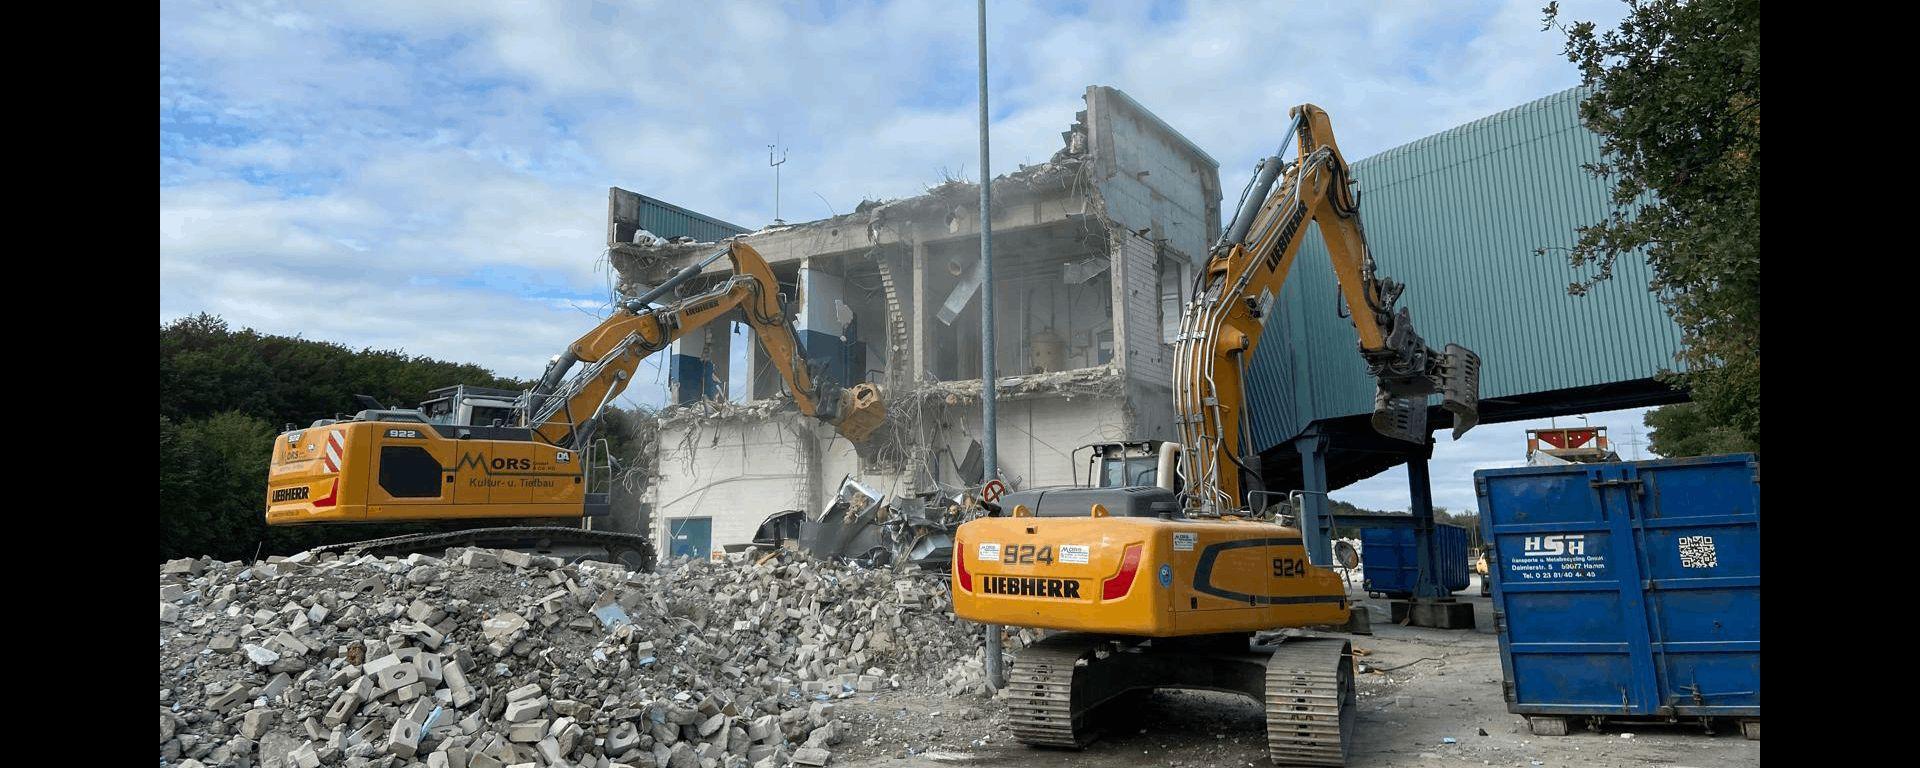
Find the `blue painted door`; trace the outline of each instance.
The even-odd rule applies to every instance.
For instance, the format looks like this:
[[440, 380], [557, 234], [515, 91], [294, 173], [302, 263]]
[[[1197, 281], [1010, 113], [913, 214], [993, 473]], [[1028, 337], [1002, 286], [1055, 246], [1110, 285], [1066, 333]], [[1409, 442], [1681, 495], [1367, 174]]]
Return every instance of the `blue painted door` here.
[[690, 557], [703, 560], [708, 558], [711, 547], [711, 517], [669, 519], [669, 558]]

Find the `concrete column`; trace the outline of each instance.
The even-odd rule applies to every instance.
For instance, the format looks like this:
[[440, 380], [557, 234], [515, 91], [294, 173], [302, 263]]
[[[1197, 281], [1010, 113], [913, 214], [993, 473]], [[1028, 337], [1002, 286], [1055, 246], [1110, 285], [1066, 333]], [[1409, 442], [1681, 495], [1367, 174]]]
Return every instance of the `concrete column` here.
[[838, 309], [847, 295], [843, 277], [816, 267], [813, 259], [805, 259], [799, 270], [800, 299], [796, 304], [795, 330], [805, 357], [817, 381], [830, 381], [842, 388], [865, 380], [865, 353], [857, 331], [861, 318], [853, 318], [851, 324], [841, 322]]
[[728, 378], [731, 338], [728, 323], [715, 323], [687, 332], [670, 345], [668, 352], [669, 395], [671, 403], [686, 404], [705, 398], [725, 397]]
[[909, 325], [911, 336], [911, 376], [915, 384], [932, 379], [932, 346], [930, 342], [931, 316], [938, 308], [933, 305], [929, 275], [929, 257], [927, 244], [916, 240], [912, 245], [910, 265], [911, 281], [911, 300], [908, 310], [910, 314]]
[[745, 349], [743, 360], [745, 373], [746, 391], [735, 393], [742, 401], [749, 401], [771, 396], [775, 393], [767, 390], [769, 385], [762, 379], [778, 380], [778, 374], [771, 370], [770, 361], [766, 360], [760, 347], [756, 332], [751, 327], [743, 324], [739, 338]]
[[1320, 434], [1317, 427], [1310, 427], [1305, 434], [1295, 440], [1295, 446], [1301, 455], [1303, 495], [1298, 523], [1302, 531], [1310, 563], [1324, 567], [1332, 565], [1331, 546], [1332, 522], [1331, 518], [1326, 467], [1327, 438]]

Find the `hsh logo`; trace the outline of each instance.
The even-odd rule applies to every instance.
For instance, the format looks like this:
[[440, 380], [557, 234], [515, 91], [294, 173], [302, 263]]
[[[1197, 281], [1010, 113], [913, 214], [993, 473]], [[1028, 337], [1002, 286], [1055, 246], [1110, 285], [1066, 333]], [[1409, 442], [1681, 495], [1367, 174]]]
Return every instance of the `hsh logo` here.
[[1538, 557], [1558, 555], [1584, 555], [1586, 541], [1584, 535], [1560, 535], [1558, 536], [1532, 536], [1524, 538], [1522, 557]]

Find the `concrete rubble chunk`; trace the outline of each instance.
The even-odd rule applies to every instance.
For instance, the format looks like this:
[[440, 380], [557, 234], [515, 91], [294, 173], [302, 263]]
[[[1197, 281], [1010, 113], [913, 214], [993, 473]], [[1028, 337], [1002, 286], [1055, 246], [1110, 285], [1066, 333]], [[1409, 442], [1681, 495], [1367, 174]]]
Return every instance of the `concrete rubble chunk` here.
[[401, 662], [386, 667], [376, 674], [376, 683], [383, 692], [392, 692], [410, 685], [419, 681], [419, 674], [412, 663]]
[[526, 721], [510, 725], [507, 730], [507, 738], [510, 743], [534, 743], [545, 737], [549, 724], [548, 720], [541, 719]]
[[272, 725], [276, 714], [273, 710], [258, 709], [247, 712], [244, 716], [240, 731], [241, 735], [249, 739], [257, 740], [266, 733], [267, 729]]
[[243, 646], [244, 652], [253, 663], [264, 666], [270, 665], [280, 660], [280, 653], [260, 645], [248, 643]]
[[[871, 570], [814, 561], [791, 551], [769, 557], [668, 563], [658, 572], [632, 572], [618, 566], [455, 548], [443, 559], [332, 556], [275, 565], [201, 561], [198, 575], [162, 574], [163, 604], [177, 608], [175, 623], [162, 623], [162, 758], [173, 766], [191, 758], [207, 765], [498, 768], [509, 766], [735, 768], [767, 762], [785, 768], [797, 747], [825, 750], [841, 740], [866, 738], [823, 697], [881, 694], [900, 681], [924, 693], [948, 695], [945, 672], [980, 669], [978, 634], [951, 621], [943, 583], [910, 571]], [[901, 581], [912, 581], [923, 606], [908, 611], [896, 603]], [[404, 577], [427, 567], [439, 571], [424, 585]], [[884, 632], [890, 638], [887, 650], [873, 640]], [[513, 567], [465, 567], [490, 561]], [[220, 608], [199, 595], [219, 595]]]
[[526, 700], [539, 696], [543, 693], [543, 689], [538, 683], [531, 683], [507, 692], [506, 699], [509, 702], [516, 702]]
[[533, 564], [533, 556], [518, 551], [502, 550], [497, 553], [497, 557], [500, 562], [516, 568], [530, 568]]
[[161, 566], [160, 572], [163, 576], [170, 575], [183, 575], [198, 576], [205, 566], [198, 560], [193, 558], [182, 558], [168, 561]]
[[387, 747], [389, 753], [400, 757], [407, 758], [414, 756], [418, 749], [421, 736], [420, 724], [404, 719], [400, 719], [389, 729]]
[[504, 715], [507, 722], [525, 722], [533, 719], [546, 710], [548, 703], [548, 699], [543, 696], [513, 701], [508, 704]]

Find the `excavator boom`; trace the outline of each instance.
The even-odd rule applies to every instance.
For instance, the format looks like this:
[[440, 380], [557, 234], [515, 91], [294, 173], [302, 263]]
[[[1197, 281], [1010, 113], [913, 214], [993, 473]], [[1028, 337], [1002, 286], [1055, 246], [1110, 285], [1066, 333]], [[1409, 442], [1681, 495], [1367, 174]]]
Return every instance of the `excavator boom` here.
[[[885, 420], [884, 406], [877, 386], [866, 382], [846, 390], [814, 380], [781, 303], [776, 280], [768, 264], [751, 246], [737, 241], [683, 270], [643, 296], [625, 300], [616, 313], [579, 338], [547, 370], [530, 395], [534, 405], [528, 422], [540, 438], [555, 445], [584, 445], [580, 425], [587, 424], [626, 387], [639, 362], [689, 332], [740, 309], [765, 352], [787, 384], [800, 412], [827, 422], [855, 443], [863, 441]], [[723, 255], [731, 259], [734, 274], [705, 292], [656, 308], [648, 303], [696, 274]], [[570, 378], [565, 378], [576, 363], [584, 366]]]
[[[266, 519], [270, 525], [355, 522], [506, 521], [594, 517], [608, 512], [607, 494], [587, 490], [593, 432], [605, 407], [629, 385], [639, 362], [682, 336], [740, 309], [789, 387], [799, 411], [829, 423], [850, 440], [861, 442], [885, 421], [885, 405], [877, 386], [865, 382], [846, 389], [813, 379], [785, 312], [771, 268], [751, 247], [736, 241], [639, 297], [623, 301], [615, 313], [571, 344], [516, 406], [513, 423], [467, 423], [414, 409], [387, 409], [374, 403], [351, 419], [317, 421], [307, 429], [286, 431], [275, 442], [269, 473]], [[652, 304], [723, 256], [731, 258], [734, 272], [711, 289], [657, 306]], [[541, 528], [540, 541], [567, 541], [591, 553], [621, 542], [617, 533]], [[441, 546], [462, 542], [518, 540], [519, 528], [475, 529], [487, 536], [382, 539], [383, 552], [422, 541]], [[628, 549], [648, 552], [630, 561], [651, 561], [650, 545], [637, 535]]]
[[1439, 393], [1443, 408], [1452, 413], [1456, 440], [1478, 422], [1478, 355], [1457, 343], [1434, 351], [1414, 329], [1409, 310], [1394, 307], [1405, 286], [1378, 276], [1361, 224], [1348, 167], [1335, 143], [1326, 112], [1309, 103], [1293, 109], [1289, 138], [1298, 137], [1298, 156], [1287, 164], [1277, 155], [1263, 161], [1236, 216], [1199, 276], [1176, 343], [1174, 381], [1177, 421], [1184, 446], [1182, 473], [1189, 487], [1188, 508], [1219, 515], [1244, 505], [1242, 477], [1251, 472], [1242, 457], [1252, 454], [1245, 374], [1310, 224], [1317, 224], [1330, 256], [1343, 301], [1358, 338], [1360, 352], [1377, 384], [1373, 425], [1381, 434], [1415, 443], [1427, 441], [1427, 397]]
[[[1403, 287], [1375, 275], [1345, 166], [1322, 110], [1304, 104], [1292, 111], [1300, 156], [1288, 165], [1275, 156], [1264, 162], [1231, 225], [1199, 276], [1176, 343], [1174, 396], [1182, 444], [1117, 444], [1100, 455], [1133, 478], [1152, 470], [1157, 484], [1019, 489], [1000, 498], [1005, 514], [971, 519], [955, 532], [952, 591], [954, 615], [987, 624], [1058, 630], [1014, 659], [1007, 697], [1011, 733], [1025, 744], [1074, 748], [1097, 736], [1103, 710], [1130, 691], [1166, 687], [1237, 691], [1264, 703], [1269, 759], [1280, 765], [1343, 765], [1349, 753], [1355, 704], [1352, 645], [1340, 637], [1289, 637], [1277, 647], [1248, 642], [1253, 633], [1280, 627], [1341, 626], [1355, 615], [1342, 578], [1307, 555], [1307, 533], [1246, 508], [1241, 485], [1250, 446], [1245, 373], [1310, 222], [1322, 232], [1368, 368], [1377, 381], [1375, 428], [1394, 437], [1425, 443], [1426, 398], [1438, 392], [1462, 434], [1477, 421], [1478, 357], [1458, 344], [1434, 351], [1415, 333], [1408, 311], [1393, 307]], [[1157, 453], [1155, 470], [1128, 467]], [[1177, 480], [1166, 477], [1177, 453], [1182, 468]]]

